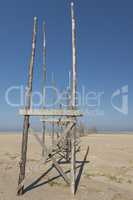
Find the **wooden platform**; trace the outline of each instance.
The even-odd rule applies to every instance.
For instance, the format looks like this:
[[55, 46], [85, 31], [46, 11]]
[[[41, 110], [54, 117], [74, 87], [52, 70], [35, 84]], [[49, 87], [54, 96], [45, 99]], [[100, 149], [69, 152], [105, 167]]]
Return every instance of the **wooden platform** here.
[[84, 115], [78, 110], [70, 110], [54, 109], [55, 110], [51, 109], [20, 109], [19, 113], [20, 115], [31, 116], [64, 116], [75, 117], [79, 117]]

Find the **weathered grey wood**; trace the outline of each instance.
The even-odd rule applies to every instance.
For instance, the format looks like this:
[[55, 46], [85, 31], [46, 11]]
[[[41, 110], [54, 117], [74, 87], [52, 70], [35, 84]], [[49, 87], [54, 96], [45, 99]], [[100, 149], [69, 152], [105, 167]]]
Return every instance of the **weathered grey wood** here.
[[62, 141], [62, 139], [66, 138], [67, 135], [71, 130], [75, 124], [76, 123], [70, 122], [66, 127], [62, 135], [62, 137], [61, 135], [57, 141], [57, 145], [58, 144]]
[[[74, 12], [74, 5], [75, 4], [71, 3], [71, 9], [72, 31], [72, 75], [71, 88], [70, 92], [71, 94], [68, 102], [68, 106], [67, 110], [59, 109], [45, 109], [45, 98], [42, 104], [42, 109], [32, 109], [31, 106], [32, 81], [33, 73], [34, 57], [35, 53], [36, 29], [37, 20], [38, 19], [34, 18], [34, 28], [32, 42], [32, 53], [29, 71], [28, 91], [27, 96], [27, 104], [25, 108], [20, 110], [20, 114], [24, 116], [24, 125], [23, 132], [22, 149], [20, 167], [19, 183], [18, 188], [18, 193], [19, 195], [23, 193], [23, 189], [24, 185], [26, 159], [27, 145], [28, 140], [29, 120], [29, 116], [36, 116], [43, 117], [42, 122], [43, 135], [41, 139], [37, 134], [34, 134], [37, 140], [42, 146], [42, 154], [44, 157], [44, 163], [52, 161], [54, 165], [57, 170], [63, 177], [67, 184], [71, 184], [71, 190], [74, 195], [75, 193], [75, 188], [76, 166], [76, 152], [78, 143], [76, 143], [76, 122], [77, 117], [81, 117], [83, 115], [80, 111], [76, 109], [76, 91], [77, 87], [76, 74], [77, 69], [76, 68], [76, 26]], [[53, 131], [55, 131], [55, 123], [63, 129], [64, 127], [64, 132], [58, 131], [57, 136], [57, 140], [54, 140], [54, 134], [52, 134], [52, 148], [46, 146], [45, 139], [45, 134], [46, 122], [52, 122], [53, 126]], [[66, 160], [71, 160], [71, 180], [69, 181], [68, 177], [63, 171], [59, 164], [57, 159], [60, 153]], [[44, 89], [46, 79], [46, 43], [45, 38], [44, 23], [43, 26], [43, 81], [43, 85], [42, 89]], [[61, 117], [60, 120], [56, 119], [53, 117]], [[48, 117], [52, 117], [54, 119], [48, 119]], [[44, 90], [42, 92], [44, 98]]]
[[[71, 12], [72, 28], [72, 80], [71, 97], [71, 105], [74, 110], [76, 107], [76, 87], [77, 89], [76, 82], [76, 77], [77, 79], [76, 74], [76, 30], [75, 23], [74, 8], [74, 4], [72, 1], [71, 6]], [[72, 147], [71, 152], [71, 191], [74, 195], [75, 193], [75, 183], [76, 167], [76, 161], [75, 144], [75, 127], [73, 127], [73, 129], [71, 133], [71, 149]]]
[[46, 156], [45, 155], [44, 145], [46, 140], [45, 136], [45, 132], [46, 128], [45, 121], [43, 121], [42, 126], [42, 133], [43, 131], [42, 138], [43, 145], [42, 148], [42, 157]]
[[39, 120], [43, 122], [44, 121], [45, 122], [52, 123], [52, 122], [56, 123], [60, 123], [63, 124], [61, 123], [75, 122], [75, 120], [70, 118], [64, 118], [66, 119], [60, 118], [62, 119], [58, 119], [52, 118], [54, 119], [47, 118], [43, 118]]
[[76, 173], [76, 153], [75, 142], [76, 138], [75, 140], [76, 136], [76, 127], [73, 127], [71, 134], [71, 191], [74, 196], [75, 192], [75, 187]]
[[71, 11], [72, 27], [72, 81], [71, 96], [71, 104], [74, 109], [76, 105], [76, 90], [77, 86], [76, 79], [77, 78], [76, 75], [76, 70], [77, 72], [76, 67], [76, 29], [75, 24], [74, 9], [74, 4], [72, 1], [71, 6]]
[[[22, 195], [23, 194], [23, 190], [24, 186], [22, 183], [25, 177], [25, 168], [26, 164], [27, 150], [28, 135], [29, 123], [29, 116], [27, 115], [25, 115], [24, 118], [23, 132], [22, 141], [21, 158], [20, 165], [20, 170], [18, 184], [18, 189], [17, 193], [18, 195]], [[28, 85], [27, 98], [27, 102], [26, 109], [30, 109], [31, 103], [32, 84], [33, 76], [33, 68], [34, 64], [35, 50], [36, 39], [37, 27], [37, 19], [38, 18], [34, 17], [34, 24], [32, 40], [32, 50], [31, 59], [29, 67]]]
[[70, 160], [71, 146], [70, 132], [69, 132], [66, 137], [66, 161], [69, 162]]
[[[43, 96], [42, 104], [42, 108], [45, 108], [45, 102], [46, 96], [45, 92], [46, 78], [46, 31], [45, 22], [43, 22], [43, 28], [42, 26], [43, 30], [43, 77], [42, 92], [42, 98]], [[43, 131], [42, 135], [42, 139], [44, 145], [45, 143], [45, 135], [46, 125], [44, 120], [42, 123], [42, 133]], [[44, 158], [44, 148], [42, 148], [42, 155]]]
[[37, 140], [41, 145], [42, 147], [44, 145], [45, 155], [47, 155], [45, 158], [45, 162], [48, 158], [49, 157], [50, 158], [55, 166], [55, 167], [60, 173], [63, 177], [67, 184], [70, 184], [70, 182], [67, 176], [63, 171], [61, 167], [59, 165], [56, 160], [52, 155], [52, 150], [48, 150], [45, 144], [42, 143], [42, 142], [39, 137], [35, 134], [33, 135], [35, 136]]
[[68, 110], [52, 109], [20, 109], [19, 113], [21, 114], [19, 115], [23, 115], [38, 116], [67, 116], [72, 117], [70, 116], [81, 117], [83, 114], [78, 110]]
[[67, 176], [63, 171], [61, 167], [59, 165], [55, 158], [53, 157], [52, 153], [52, 149], [50, 150], [49, 151], [44, 143], [43, 145], [43, 143], [40, 139], [36, 133], [35, 135], [33, 131], [33, 133], [34, 135], [37, 140], [41, 146], [43, 146], [45, 153], [45, 161], [43, 162], [47, 162], [46, 161], [49, 157], [52, 161], [55, 167], [58, 171], [63, 177], [67, 184], [70, 184], [70, 182]]
[[51, 134], [53, 135], [51, 135], [52, 141], [52, 147], [54, 147], [54, 125], [55, 125], [53, 121], [52, 124], [52, 130]]
[[[52, 127], [51, 137], [52, 147], [54, 147], [54, 143], [55, 129], [55, 125], [54, 120], [51, 125], [52, 126], [51, 129]], [[51, 83], [52, 87], [55, 88], [56, 87], [55, 83], [54, 72], [52, 72]], [[55, 99], [55, 94], [53, 90], [52, 95], [52, 99], [53, 108], [54, 110], [54, 105], [55, 101], [54, 103]]]
[[65, 174], [60, 166], [54, 157], [51, 156], [51, 160], [52, 160], [54, 165], [57, 170], [62, 176], [68, 185], [70, 184], [70, 182], [66, 174]]
[[[43, 143], [43, 142], [38, 135], [39, 134], [36, 134], [34, 130], [30, 127], [30, 133], [32, 133], [38, 142], [44, 150], [44, 156], [45, 154], [44, 158], [43, 162], [44, 160], [44, 164], [48, 158], [49, 155], [51, 154], [52, 155], [53, 150], [59, 151], [62, 149], [58, 148], [59, 140], [58, 140], [53, 144], [55, 145], [51, 147], [53, 148], [47, 148], [46, 144]], [[62, 138], [64, 137], [60, 137], [60, 141]], [[57, 149], [54, 148], [55, 146], [56, 148]], [[68, 129], [67, 130], [68, 132]]]

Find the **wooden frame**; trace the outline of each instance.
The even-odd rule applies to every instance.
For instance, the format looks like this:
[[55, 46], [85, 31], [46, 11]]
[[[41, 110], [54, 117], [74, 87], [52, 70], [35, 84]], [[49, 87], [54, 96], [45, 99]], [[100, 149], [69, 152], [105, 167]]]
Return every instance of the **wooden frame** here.
[[[20, 115], [24, 116], [23, 130], [22, 141], [21, 156], [20, 165], [20, 169], [17, 194], [22, 195], [24, 191], [24, 182], [26, 165], [27, 155], [28, 134], [30, 123], [30, 116], [41, 116], [45, 118], [42, 120], [43, 126], [43, 137], [41, 142], [43, 150], [43, 154], [47, 153], [48, 158], [52, 161], [55, 167], [62, 176], [66, 182], [66, 183], [71, 185], [71, 190], [72, 194], [75, 194], [75, 190], [76, 168], [76, 127], [77, 117], [81, 117], [83, 114], [78, 110], [76, 110], [76, 91], [77, 87], [76, 76], [77, 69], [76, 68], [76, 26], [74, 12], [74, 5], [75, 4], [71, 3], [71, 9], [72, 31], [72, 72], [71, 95], [71, 102], [69, 102], [69, 109], [64, 110], [62, 109], [45, 109], [43, 105], [41, 109], [31, 109], [32, 92], [33, 72], [34, 67], [35, 51], [36, 44], [37, 26], [37, 19], [38, 18], [34, 17], [34, 22], [32, 40], [32, 47], [31, 58], [29, 67], [28, 86], [28, 92], [26, 97], [27, 101], [24, 109], [20, 109]], [[70, 160], [71, 168], [71, 175], [69, 180], [67, 176], [63, 171], [55, 157], [53, 153], [55, 149], [54, 148], [49, 152], [46, 147], [45, 142], [45, 128], [46, 122], [61, 123], [65, 122], [66, 126], [62, 135], [58, 138], [57, 143], [52, 145], [57, 147], [57, 154], [59, 150], [63, 153], [66, 149], [66, 161]], [[46, 64], [47, 63], [43, 62], [44, 76], [44, 83], [46, 78]], [[59, 119], [51, 120], [44, 117], [54, 117], [61, 116], [60, 121]], [[46, 47], [44, 43], [43, 48], [43, 52], [44, 58], [46, 55]], [[44, 33], [44, 39], [45, 41], [45, 31]], [[52, 137], [53, 139], [53, 134]]]

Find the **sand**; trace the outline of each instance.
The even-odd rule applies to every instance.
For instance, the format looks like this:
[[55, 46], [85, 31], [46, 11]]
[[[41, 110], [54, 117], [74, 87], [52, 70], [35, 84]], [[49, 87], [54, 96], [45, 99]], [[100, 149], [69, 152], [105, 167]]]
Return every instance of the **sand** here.
[[[72, 196], [69, 188], [61, 177], [58, 176], [58, 172], [54, 169], [51, 170], [50, 173], [40, 179], [36, 184], [29, 188], [28, 186], [36, 180], [51, 166], [50, 163], [44, 166], [41, 159], [41, 148], [33, 136], [29, 136], [29, 145], [27, 167], [27, 177], [25, 181], [26, 190], [24, 195], [20, 197], [16, 196], [17, 183], [19, 170], [20, 151], [21, 145], [21, 134], [6, 134], [2, 133], [4, 134], [0, 134], [0, 200], [14, 200], [18, 199], [23, 200], [66, 200], [70, 199], [85, 200], [133, 200], [133, 135], [119, 134], [111, 135], [113, 134], [92, 134], [86, 137], [81, 137], [81, 151], [77, 155], [77, 172], [78, 178], [81, 171], [82, 175], [80, 179], [75, 197]], [[86, 162], [83, 167], [82, 159], [83, 161], [88, 146], [89, 144], [89, 151]], [[69, 164], [62, 164], [64, 170], [69, 170]], [[52, 176], [54, 178], [51, 182]], [[69, 176], [69, 172], [67, 175]]]

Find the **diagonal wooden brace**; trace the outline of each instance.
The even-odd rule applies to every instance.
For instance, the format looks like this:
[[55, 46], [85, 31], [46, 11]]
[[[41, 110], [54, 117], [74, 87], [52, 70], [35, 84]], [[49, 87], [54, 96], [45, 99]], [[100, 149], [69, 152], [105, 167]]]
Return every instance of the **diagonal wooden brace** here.
[[51, 159], [54, 165], [57, 170], [61, 175], [64, 179], [67, 184], [70, 185], [70, 182], [67, 176], [63, 171], [59, 164], [54, 157], [51, 157]]

